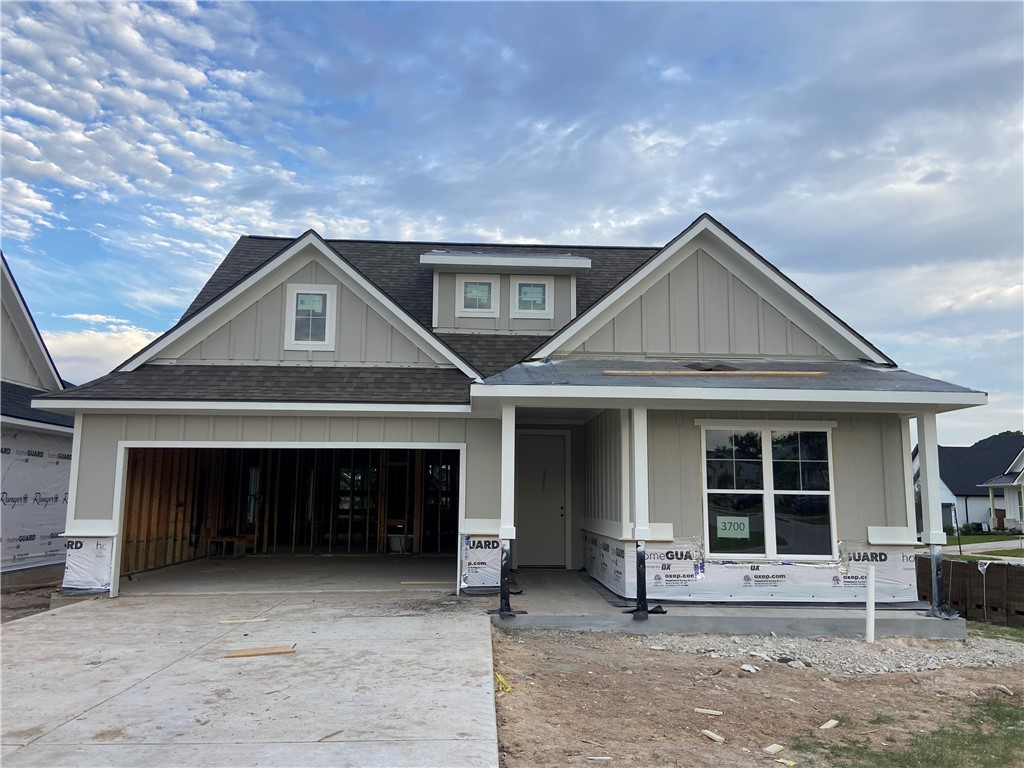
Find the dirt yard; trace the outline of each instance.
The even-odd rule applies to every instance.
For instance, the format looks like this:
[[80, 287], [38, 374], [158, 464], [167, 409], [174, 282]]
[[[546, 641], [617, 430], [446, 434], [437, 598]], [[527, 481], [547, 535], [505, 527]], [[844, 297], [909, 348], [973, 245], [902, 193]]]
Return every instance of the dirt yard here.
[[0, 622], [5, 623], [9, 621], [49, 610], [51, 594], [60, 586], [56, 582], [52, 584], [34, 587], [5, 588], [0, 596]]
[[[1017, 698], [1024, 694], [1024, 668], [1015, 654], [1024, 654], [1023, 644], [986, 646], [1010, 641], [883, 641], [874, 650], [852, 640], [811, 639], [647, 636], [512, 629], [494, 629], [493, 642], [495, 669], [512, 689], [496, 694], [502, 768], [577, 765], [700, 766], [763, 766], [776, 764], [761, 749], [776, 743], [787, 747], [775, 756], [802, 766], [828, 766], [823, 756], [793, 750], [794, 738], [862, 739], [876, 748], [906, 744], [910, 736], [956, 722], [969, 702], [1008, 695], [994, 687], [1005, 684]], [[965, 667], [992, 650], [1005, 656], [1006, 667]], [[870, 668], [911, 669], [915, 671], [868, 674], [856, 671]], [[701, 731], [709, 730], [725, 738], [724, 743], [711, 742]], [[832, 718], [840, 723], [829, 731], [818, 728]], [[721, 715], [696, 713], [695, 707], [719, 711]], [[820, 660], [835, 651], [836, 664]], [[757, 671], [743, 671], [744, 663]]]

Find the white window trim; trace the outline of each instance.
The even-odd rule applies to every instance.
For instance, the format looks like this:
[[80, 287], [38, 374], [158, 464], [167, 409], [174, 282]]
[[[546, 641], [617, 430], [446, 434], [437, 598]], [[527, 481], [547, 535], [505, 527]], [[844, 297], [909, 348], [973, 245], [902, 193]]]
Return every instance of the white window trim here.
[[[825, 562], [839, 560], [838, 549], [832, 435], [832, 428], [836, 426], [835, 422], [801, 422], [751, 421], [743, 422], [700, 419], [694, 421], [701, 429], [701, 466], [700, 470], [701, 482], [705, 557], [710, 560], [731, 560]], [[733, 553], [711, 553], [706, 460], [707, 462], [706, 433], [708, 429], [719, 430], [725, 429], [761, 432], [763, 488], [756, 491], [737, 490], [736, 493], [760, 493], [764, 500], [764, 526], [765, 554]], [[828, 497], [829, 502], [831, 553], [827, 555], [777, 554], [776, 549], [775, 510], [774, 497], [776, 493], [770, 450], [765, 450], [764, 445], [771, 446], [771, 431], [825, 432], [828, 454], [829, 491], [777, 491], [781, 495], [796, 495], [806, 493]]]
[[[516, 275], [510, 279], [510, 317], [522, 319], [534, 318], [539, 319], [552, 319], [554, 315], [553, 311], [554, 295], [554, 281], [552, 277], [539, 277]], [[544, 310], [522, 310], [518, 308], [518, 295], [519, 285], [525, 283], [539, 283], [545, 285], [546, 306]]]
[[[456, 281], [456, 317], [473, 317], [498, 318], [500, 314], [500, 277], [495, 275], [482, 275], [458, 274]], [[465, 308], [464, 303], [464, 287], [466, 282], [487, 282], [491, 284], [492, 302], [492, 308], [488, 310]]]
[[[302, 351], [333, 351], [335, 347], [335, 333], [337, 321], [336, 309], [337, 285], [297, 284], [288, 284], [286, 293], [284, 349]], [[320, 293], [325, 295], [327, 304], [326, 315], [325, 341], [295, 341], [295, 308], [296, 298], [299, 293]]]

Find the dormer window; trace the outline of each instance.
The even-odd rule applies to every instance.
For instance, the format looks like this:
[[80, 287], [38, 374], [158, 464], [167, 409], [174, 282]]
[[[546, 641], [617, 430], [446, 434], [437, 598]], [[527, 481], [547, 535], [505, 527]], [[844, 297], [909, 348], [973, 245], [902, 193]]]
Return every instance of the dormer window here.
[[548, 319], [553, 317], [553, 304], [552, 300], [553, 282], [552, 277], [524, 277], [514, 276], [511, 281], [511, 311], [510, 316], [514, 318], [537, 318]]
[[336, 286], [320, 285], [303, 285], [293, 284], [287, 286], [287, 292], [285, 340], [284, 348], [288, 350], [333, 350], [335, 345], [336, 305]]
[[483, 317], [496, 318], [499, 314], [498, 280], [497, 276], [479, 275], [459, 275], [457, 281], [457, 301], [456, 314], [461, 317]]

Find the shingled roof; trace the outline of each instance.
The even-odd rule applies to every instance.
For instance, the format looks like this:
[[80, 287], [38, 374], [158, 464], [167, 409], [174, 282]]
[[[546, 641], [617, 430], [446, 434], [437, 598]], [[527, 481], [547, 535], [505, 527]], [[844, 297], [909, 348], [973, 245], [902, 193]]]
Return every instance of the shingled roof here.
[[956, 447], [938, 446], [940, 478], [955, 496], [987, 495], [987, 491], [978, 487], [1007, 469], [1024, 447], [1024, 435], [1018, 433], [994, 435], [979, 441], [968, 447]]
[[48, 425], [70, 428], [74, 427], [74, 417], [37, 409], [31, 406], [32, 399], [47, 394], [46, 390], [30, 387], [3, 380], [0, 384], [0, 410], [3, 416]]
[[141, 401], [228, 402], [442, 404], [468, 404], [471, 380], [456, 369], [224, 365], [144, 365], [132, 372], [115, 372], [73, 390], [38, 398], [42, 400], [55, 399]]
[[[325, 242], [420, 323], [429, 327], [432, 319], [433, 269], [419, 265], [420, 256], [432, 250], [471, 250], [477, 253], [530, 254], [535, 253], [566, 252], [591, 259], [592, 269], [580, 271], [577, 276], [577, 310], [581, 313], [659, 251], [659, 247], [599, 247], [593, 246], [478, 244], [410, 241], [326, 240]], [[293, 238], [242, 236], [236, 243], [181, 318], [187, 320], [294, 242]]]

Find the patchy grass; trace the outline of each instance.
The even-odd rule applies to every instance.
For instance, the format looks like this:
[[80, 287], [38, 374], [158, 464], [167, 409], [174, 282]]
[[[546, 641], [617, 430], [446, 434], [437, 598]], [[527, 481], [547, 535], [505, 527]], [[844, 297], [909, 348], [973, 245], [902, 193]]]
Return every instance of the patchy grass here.
[[[1006, 541], [1019, 541], [1022, 537], [1018, 534], [980, 534], [960, 535], [959, 540], [955, 534], [953, 535], [947, 535], [947, 541], [945, 546], [954, 546], [958, 544], [995, 543]], [[926, 545], [918, 545], [918, 548], [926, 548]]]
[[1024, 643], [1024, 626], [1020, 626], [1012, 627], [995, 625], [977, 621], [967, 620], [967, 632], [969, 637], [976, 637], [1000, 639], [1004, 639]]
[[977, 554], [953, 554], [943, 553], [942, 558], [948, 560], [954, 560], [966, 562], [976, 562], [986, 560], [993, 562], [991, 558]]
[[1024, 557], [1024, 548], [1019, 548], [1015, 549], [1010, 549], [990, 550], [980, 553], [975, 553], [983, 556], [981, 557], [994, 555], [996, 556], [1019, 557]]
[[884, 725], [893, 723], [894, 719], [892, 716], [879, 712], [867, 722], [873, 725]]
[[940, 728], [930, 733], [914, 735], [907, 746], [874, 749], [866, 741], [850, 738], [837, 742], [827, 742], [818, 737], [792, 739], [792, 749], [809, 755], [828, 756], [828, 764], [834, 768], [875, 768], [880, 765], [889, 768], [931, 768], [944, 765], [962, 768], [1007, 768], [1020, 765], [1020, 747], [1024, 730], [1024, 708], [1002, 699], [993, 699], [973, 707], [961, 725]]

